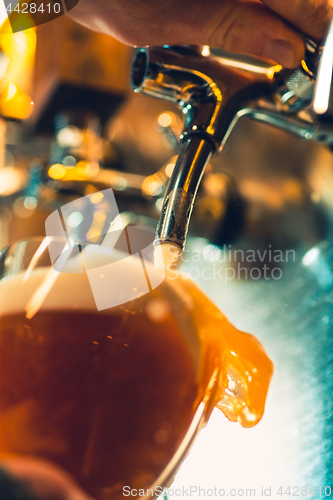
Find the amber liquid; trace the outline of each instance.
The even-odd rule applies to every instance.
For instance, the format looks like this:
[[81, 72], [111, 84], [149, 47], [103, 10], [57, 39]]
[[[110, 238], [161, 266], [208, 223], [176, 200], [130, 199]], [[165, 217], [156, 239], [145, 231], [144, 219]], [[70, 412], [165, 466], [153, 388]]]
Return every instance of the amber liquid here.
[[82, 488], [96, 498], [123, 498], [122, 489], [125, 485], [145, 489], [152, 485], [171, 459], [189, 427], [197, 406], [198, 388], [192, 359], [175, 321], [170, 315], [158, 323], [151, 322], [143, 312], [114, 314], [60, 311], [40, 312], [29, 321], [23, 313], [0, 317], [0, 454], [6, 454], [44, 458], [58, 465], [71, 474]]

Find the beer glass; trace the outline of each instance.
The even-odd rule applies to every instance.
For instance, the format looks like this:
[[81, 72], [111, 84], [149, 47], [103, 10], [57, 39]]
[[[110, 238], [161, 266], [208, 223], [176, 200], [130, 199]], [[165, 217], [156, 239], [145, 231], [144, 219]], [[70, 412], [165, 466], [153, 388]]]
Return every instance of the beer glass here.
[[[29, 462], [35, 460], [62, 473], [85, 494], [99, 500], [121, 499], [125, 492], [134, 491], [141, 497], [158, 497], [171, 482], [199, 430], [205, 425], [214, 406], [220, 407], [228, 419], [247, 427], [255, 425], [263, 414], [266, 396], [273, 366], [258, 341], [251, 335], [237, 331], [191, 280], [172, 269], [164, 270], [141, 258], [145, 250], [129, 255], [120, 248], [111, 248], [100, 245], [69, 244], [62, 238], [45, 237], [21, 241], [0, 252], [0, 461], [5, 470], [7, 459]], [[143, 288], [142, 277], [147, 277], [149, 287]]]

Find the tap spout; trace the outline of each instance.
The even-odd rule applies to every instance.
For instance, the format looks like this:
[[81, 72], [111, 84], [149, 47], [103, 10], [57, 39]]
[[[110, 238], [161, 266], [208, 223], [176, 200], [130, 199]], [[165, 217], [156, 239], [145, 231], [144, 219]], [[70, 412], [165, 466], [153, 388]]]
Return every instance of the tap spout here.
[[261, 75], [261, 83], [258, 83], [258, 75], [254, 75], [250, 72], [238, 71], [231, 65], [221, 63], [221, 59], [205, 56], [200, 47], [182, 46], [179, 47], [156, 47], [139, 49], [135, 56], [132, 66], [131, 82], [134, 91], [169, 101], [181, 108], [184, 116], [184, 128], [180, 138], [181, 146], [178, 158], [164, 198], [161, 215], [156, 234], [156, 243], [172, 243], [183, 249], [185, 243], [188, 226], [197, 190], [206, 165], [210, 158], [223, 144], [232, 123], [239, 109], [239, 103], [245, 90], [244, 100], [248, 98], [248, 88], [253, 84], [255, 89], [259, 87], [262, 95], [262, 84], [270, 90], [271, 84], [266, 75]]
[[[221, 149], [239, 118], [246, 116], [286, 131], [302, 138], [333, 143], [333, 135], [324, 124], [316, 123], [311, 115], [306, 111], [310, 104], [314, 86], [315, 75], [310, 68], [311, 64], [317, 57], [317, 47], [308, 45], [313, 50], [307, 49], [309, 66], [306, 62], [294, 70], [285, 70], [280, 66], [257, 67], [250, 64], [245, 65], [235, 60], [209, 55], [199, 47], [192, 46], [166, 47], [156, 47], [139, 49], [135, 56], [132, 68], [132, 86], [134, 91], [169, 101], [181, 108], [184, 116], [184, 126], [181, 138], [181, 147], [177, 161], [165, 195], [155, 241], [159, 243], [166, 242], [172, 243], [183, 249], [185, 242], [189, 221], [198, 187], [206, 165], [212, 155]], [[304, 117], [300, 113], [305, 110]]]
[[188, 227], [198, 187], [206, 165], [214, 151], [213, 145], [210, 141], [198, 136], [193, 136], [186, 139], [183, 143], [171, 178], [165, 194], [160, 219], [157, 226], [155, 243], [171, 243], [178, 246], [182, 250], [185, 244]]

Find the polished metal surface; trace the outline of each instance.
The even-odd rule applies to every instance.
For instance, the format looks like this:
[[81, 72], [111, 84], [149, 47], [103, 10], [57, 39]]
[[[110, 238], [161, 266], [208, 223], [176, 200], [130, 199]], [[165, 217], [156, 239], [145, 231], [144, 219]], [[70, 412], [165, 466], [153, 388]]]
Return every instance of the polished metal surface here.
[[187, 235], [189, 222], [193, 208], [196, 195], [205, 167], [211, 156], [213, 149], [211, 142], [196, 136], [188, 139], [182, 146], [167, 189], [165, 194], [161, 217], [156, 230], [157, 239], [159, 243], [171, 242], [182, 248]]
[[[305, 39], [306, 52], [304, 60], [298, 68], [291, 70], [284, 69], [280, 66], [263, 68], [262, 64], [258, 65], [244, 64], [236, 59], [227, 59], [213, 56], [202, 47], [184, 46], [175, 47], [169, 46], [140, 49], [135, 55], [132, 67], [132, 86], [135, 91], [172, 102], [181, 108], [185, 119], [184, 128], [180, 138], [184, 145], [181, 151], [175, 169], [180, 169], [182, 178], [187, 170], [189, 176], [193, 177], [193, 171], [198, 168], [199, 173], [196, 177], [200, 183], [203, 162], [202, 153], [196, 168], [192, 155], [187, 160], [188, 150], [186, 143], [194, 136], [211, 143], [212, 152], [207, 149], [207, 162], [211, 154], [221, 149], [239, 119], [244, 116], [281, 129], [304, 139], [333, 144], [333, 128], [331, 119], [321, 119], [314, 113], [312, 104], [319, 62], [322, 51], [313, 41]], [[177, 210], [178, 196], [174, 208], [167, 194], [155, 240], [160, 243], [164, 241], [172, 242], [183, 248], [185, 244], [188, 223], [183, 217], [183, 227], [181, 231], [177, 230], [178, 235], [182, 232], [182, 239], [176, 238], [173, 221], [174, 214]], [[175, 172], [172, 178], [167, 193], [175, 191], [178, 176]], [[184, 188], [181, 196], [190, 198], [186, 202], [189, 207], [194, 201]], [[159, 228], [164, 228], [162, 235]]]

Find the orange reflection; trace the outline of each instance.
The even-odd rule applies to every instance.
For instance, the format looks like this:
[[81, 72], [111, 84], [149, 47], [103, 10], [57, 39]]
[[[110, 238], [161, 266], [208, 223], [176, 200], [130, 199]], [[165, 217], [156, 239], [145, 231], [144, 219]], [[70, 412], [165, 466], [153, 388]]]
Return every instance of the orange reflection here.
[[[3, 116], [21, 120], [28, 118], [33, 111], [32, 90], [36, 43], [36, 33], [34, 28], [24, 30], [13, 33], [12, 29], [19, 28], [24, 19], [25, 23], [30, 14], [23, 14], [12, 11], [11, 20], [7, 18], [3, 23], [0, 29], [0, 48], [7, 58], [8, 63], [0, 85], [0, 111]], [[31, 19], [31, 27], [34, 23]]]

